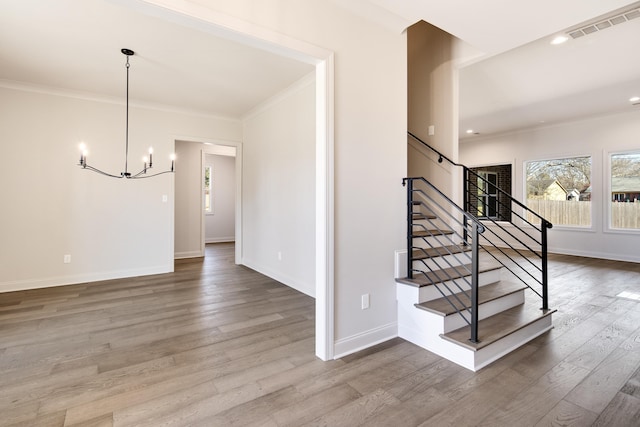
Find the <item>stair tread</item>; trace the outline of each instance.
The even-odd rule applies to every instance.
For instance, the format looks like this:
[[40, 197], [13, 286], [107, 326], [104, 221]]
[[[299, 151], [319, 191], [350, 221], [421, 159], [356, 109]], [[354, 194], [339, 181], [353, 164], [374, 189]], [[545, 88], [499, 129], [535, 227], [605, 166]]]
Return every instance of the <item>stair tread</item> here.
[[462, 328], [441, 335], [442, 338], [455, 343], [470, 350], [476, 351], [493, 343], [555, 312], [555, 309], [541, 310], [538, 305], [532, 304], [521, 304], [517, 306], [479, 321], [478, 326], [478, 343], [473, 343], [469, 341], [470, 335], [470, 326], [466, 326]]
[[458, 254], [472, 250], [470, 246], [452, 245], [448, 246], [442, 246], [426, 248], [414, 248], [412, 252], [413, 259], [417, 260], [436, 257], [449, 255], [452, 254]]
[[453, 234], [453, 231], [447, 230], [429, 229], [427, 230], [423, 230], [413, 231], [411, 234], [412, 237], [427, 237], [445, 235], [449, 235]]
[[[471, 303], [469, 290], [468, 296], [461, 292], [456, 294], [459, 299], [451, 298], [450, 304], [444, 297], [438, 299], [415, 304], [416, 307], [443, 316], [451, 315], [456, 313], [455, 309], [451, 304], [452, 302], [460, 311], [470, 307]], [[489, 302], [504, 296], [512, 294], [526, 289], [525, 285], [521, 283], [517, 283], [506, 281], [501, 281], [480, 287], [478, 293], [478, 303], [481, 304]]]
[[[438, 283], [471, 275], [471, 264], [465, 264], [460, 266], [450, 267], [435, 271], [424, 272], [424, 274], [416, 273], [413, 279], [405, 278], [397, 278], [396, 282], [418, 287], [429, 286]], [[502, 267], [501, 264], [494, 262], [485, 262], [481, 261], [478, 270], [481, 273], [499, 269]]]
[[415, 220], [424, 220], [426, 219], [433, 220], [437, 219], [437, 216], [431, 214], [417, 213], [413, 213], [412, 215], [412, 219]]

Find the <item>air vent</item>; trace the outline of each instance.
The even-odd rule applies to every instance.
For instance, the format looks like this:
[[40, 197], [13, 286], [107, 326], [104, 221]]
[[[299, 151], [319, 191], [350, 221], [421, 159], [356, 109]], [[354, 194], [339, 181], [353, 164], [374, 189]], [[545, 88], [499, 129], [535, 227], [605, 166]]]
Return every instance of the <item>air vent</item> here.
[[605, 29], [628, 21], [640, 17], [640, 8], [638, 8], [619, 14], [613, 16], [595, 23], [590, 24], [577, 29], [572, 30], [568, 32], [568, 35], [574, 39], [576, 39]]
[[624, 14], [625, 18], [628, 20], [634, 19], [640, 16], [640, 9], [636, 9]]

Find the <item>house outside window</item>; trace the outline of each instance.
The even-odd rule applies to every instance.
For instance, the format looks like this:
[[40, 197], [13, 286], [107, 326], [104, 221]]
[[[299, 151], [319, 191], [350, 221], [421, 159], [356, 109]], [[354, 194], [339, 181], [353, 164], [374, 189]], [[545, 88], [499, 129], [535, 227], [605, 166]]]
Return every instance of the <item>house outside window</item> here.
[[212, 185], [212, 176], [213, 178], [212, 166], [205, 166], [204, 181], [203, 185], [204, 189], [204, 207], [205, 213], [213, 213]]
[[[529, 208], [555, 225], [578, 226], [591, 226], [591, 157], [576, 157], [526, 162], [526, 203]], [[534, 224], [539, 224], [540, 220], [532, 215], [528, 215], [528, 220]]]
[[610, 227], [616, 229], [640, 229], [640, 152], [612, 154], [610, 157], [610, 190], [611, 194], [610, 201]]

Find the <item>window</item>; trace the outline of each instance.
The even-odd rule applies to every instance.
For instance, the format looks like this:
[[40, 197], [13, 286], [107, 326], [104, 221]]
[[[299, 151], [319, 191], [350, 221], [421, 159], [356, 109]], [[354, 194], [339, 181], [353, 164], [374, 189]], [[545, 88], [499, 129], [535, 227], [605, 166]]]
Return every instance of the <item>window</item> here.
[[212, 187], [212, 166], [206, 166], [204, 176], [204, 209], [206, 213], [213, 213]]
[[[586, 226], [591, 226], [591, 157], [575, 157], [567, 158], [526, 162], [526, 182], [527, 206], [534, 211], [555, 225]], [[528, 220], [535, 225], [541, 221], [532, 215], [528, 215]]]
[[610, 191], [611, 215], [610, 224], [611, 228], [626, 229], [640, 229], [640, 152], [613, 154], [610, 157]]
[[497, 187], [497, 174], [493, 172], [478, 171], [479, 178], [477, 180], [478, 205], [477, 207], [478, 217], [495, 218], [497, 217], [498, 210]]
[[468, 187], [470, 192], [468, 199], [468, 212], [480, 218], [489, 218], [500, 221], [511, 221], [511, 204], [508, 198], [505, 194], [511, 194], [511, 189], [512, 169], [510, 164], [505, 165], [499, 165], [470, 168]]

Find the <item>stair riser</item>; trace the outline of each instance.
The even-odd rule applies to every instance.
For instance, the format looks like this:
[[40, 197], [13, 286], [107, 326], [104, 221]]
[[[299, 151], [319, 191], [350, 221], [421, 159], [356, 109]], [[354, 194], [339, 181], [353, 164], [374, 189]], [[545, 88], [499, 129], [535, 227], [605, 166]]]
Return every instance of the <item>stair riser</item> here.
[[461, 238], [454, 234], [448, 234], [446, 235], [441, 235], [418, 238], [414, 238], [412, 242], [412, 246], [420, 248], [431, 248], [444, 246], [457, 245], [463, 242]]
[[[478, 315], [480, 320], [484, 319], [523, 303], [525, 300], [524, 290], [512, 294], [506, 295], [491, 301], [483, 303], [479, 307]], [[445, 333], [458, 329], [467, 325], [467, 323], [457, 314], [451, 314], [443, 318], [443, 329]]]
[[538, 320], [508, 336], [476, 352], [474, 359], [474, 366], [473, 370], [476, 371], [486, 366], [552, 329], [552, 316], [550, 315]]
[[[418, 309], [414, 306], [398, 304], [398, 326], [404, 328], [408, 328], [412, 330], [422, 330], [433, 339], [441, 340], [440, 335], [444, 333], [444, 317], [427, 311]], [[402, 338], [406, 338], [400, 335]]]
[[[420, 303], [437, 299], [442, 297], [442, 294], [433, 286], [425, 286], [418, 288], [409, 285], [399, 284], [397, 286], [412, 288], [411, 291], [415, 290], [415, 299], [412, 304]], [[491, 271], [480, 273], [478, 279], [479, 286], [483, 286], [492, 283], [494, 283], [500, 280], [500, 270], [491, 270]], [[455, 280], [464, 291], [470, 289], [470, 286], [465, 283], [462, 279]], [[452, 281], [446, 281], [445, 284], [452, 290], [456, 292], [460, 291]], [[440, 285], [440, 289], [446, 292], [446, 288]], [[469, 276], [468, 280], [471, 280]]]
[[413, 263], [413, 267], [424, 271], [437, 270], [463, 265], [471, 263], [470, 254], [468, 253], [459, 253], [457, 254], [441, 256], [419, 260], [415, 260]]

